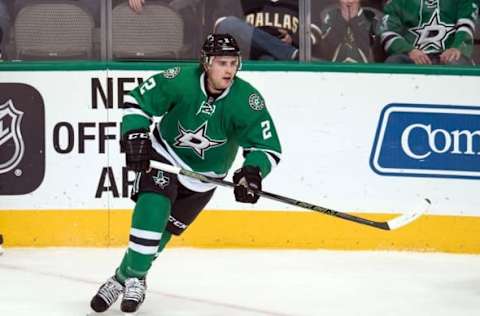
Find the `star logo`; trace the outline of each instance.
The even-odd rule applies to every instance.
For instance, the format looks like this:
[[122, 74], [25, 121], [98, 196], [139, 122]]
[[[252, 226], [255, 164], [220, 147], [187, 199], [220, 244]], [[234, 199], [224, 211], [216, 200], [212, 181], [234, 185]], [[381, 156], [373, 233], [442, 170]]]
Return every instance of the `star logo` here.
[[207, 127], [208, 123], [206, 120], [202, 125], [195, 130], [194, 131], [183, 128], [179, 122], [178, 127], [180, 133], [175, 139], [174, 147], [183, 148], [189, 148], [193, 150], [201, 159], [204, 159], [204, 153], [209, 149], [223, 145], [227, 140], [215, 140], [208, 137], [207, 132]]
[[448, 37], [451, 33], [455, 31], [455, 25], [443, 23], [440, 19], [438, 9], [433, 14], [428, 22], [422, 25], [415, 28], [409, 29], [416, 37], [414, 45], [417, 48], [428, 53], [433, 52], [440, 52], [445, 50], [445, 42]]
[[152, 177], [155, 184], [162, 188], [162, 189], [166, 187], [169, 183], [170, 182], [169, 177], [165, 176], [162, 171], [158, 170], [157, 175]]

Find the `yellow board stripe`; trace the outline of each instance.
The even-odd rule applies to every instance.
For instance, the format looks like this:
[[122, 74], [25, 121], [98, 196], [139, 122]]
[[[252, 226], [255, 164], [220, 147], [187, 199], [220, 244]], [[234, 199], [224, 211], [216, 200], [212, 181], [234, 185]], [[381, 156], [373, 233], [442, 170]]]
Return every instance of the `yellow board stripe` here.
[[[480, 253], [480, 217], [460, 216], [423, 216], [413, 223], [396, 231], [383, 231], [312, 212], [262, 211], [215, 211], [203, 211], [193, 225], [182, 236], [172, 239], [169, 245], [176, 246], [218, 248], [279, 248], [304, 249], [384, 250], [438, 251], [456, 253]], [[4, 235], [5, 247], [37, 247], [70, 246], [92, 247], [123, 246], [127, 245], [131, 213], [127, 210], [56, 210], [50, 211], [28, 210], [0, 211], [0, 234]], [[388, 220], [395, 215], [361, 213], [361, 216], [374, 220]]]

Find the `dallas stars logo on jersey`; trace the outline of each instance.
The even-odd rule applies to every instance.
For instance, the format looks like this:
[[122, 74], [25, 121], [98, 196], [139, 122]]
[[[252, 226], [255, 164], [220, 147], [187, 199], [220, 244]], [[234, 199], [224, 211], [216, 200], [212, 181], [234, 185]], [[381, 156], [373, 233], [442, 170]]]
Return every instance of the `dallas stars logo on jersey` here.
[[204, 159], [205, 150], [206, 151], [212, 148], [223, 145], [227, 140], [215, 140], [208, 137], [207, 132], [207, 127], [208, 123], [206, 120], [202, 125], [195, 130], [194, 131], [183, 128], [179, 121], [178, 128], [180, 133], [175, 139], [174, 146], [180, 148], [189, 148], [193, 150], [201, 159]]
[[163, 172], [159, 170], [156, 176], [152, 176], [154, 183], [163, 189], [164, 188], [170, 183], [169, 177], [165, 176]]
[[464, 57], [470, 58], [473, 48], [473, 37], [476, 17], [472, 0], [393, 0], [385, 2], [384, 9], [385, 15], [380, 29], [382, 44], [389, 55], [404, 54], [412, 50], [412, 46], [428, 54], [434, 53], [440, 53], [450, 48], [457, 48]]
[[454, 24], [443, 23], [440, 19], [439, 13], [437, 9], [435, 11], [428, 22], [409, 30], [415, 34], [416, 38], [414, 45], [417, 48], [426, 52], [436, 52], [445, 50], [445, 42], [449, 35], [456, 30]]
[[258, 94], [254, 93], [249, 96], [249, 103], [250, 107], [254, 110], [259, 111], [263, 109], [265, 105], [263, 100]]
[[182, 70], [178, 67], [174, 67], [166, 70], [162, 72], [161, 72], [164, 78], [168, 79], [172, 79], [176, 77], [180, 72]]

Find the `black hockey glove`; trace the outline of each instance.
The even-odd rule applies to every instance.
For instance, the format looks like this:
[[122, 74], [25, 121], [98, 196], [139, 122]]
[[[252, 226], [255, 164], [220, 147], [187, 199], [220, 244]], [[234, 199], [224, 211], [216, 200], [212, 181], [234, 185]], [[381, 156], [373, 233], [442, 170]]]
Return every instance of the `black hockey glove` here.
[[236, 170], [233, 176], [233, 181], [235, 184], [234, 193], [236, 201], [244, 203], [251, 203], [253, 204], [257, 202], [259, 198], [259, 195], [254, 193], [251, 189], [260, 190], [262, 188], [261, 184], [262, 178], [260, 174], [260, 169], [257, 167], [249, 166], [245, 166], [237, 170]]
[[121, 149], [125, 152], [126, 156], [126, 165], [128, 169], [138, 172], [147, 171], [149, 168], [152, 149], [151, 141], [147, 130], [133, 130], [124, 135], [120, 141]]

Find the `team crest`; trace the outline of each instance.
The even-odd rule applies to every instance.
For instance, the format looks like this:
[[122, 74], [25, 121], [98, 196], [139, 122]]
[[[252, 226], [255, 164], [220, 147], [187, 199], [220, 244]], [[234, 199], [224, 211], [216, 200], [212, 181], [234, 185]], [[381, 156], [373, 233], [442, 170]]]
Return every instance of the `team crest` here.
[[179, 135], [175, 139], [174, 146], [180, 148], [191, 148], [199, 158], [204, 159], [204, 155], [206, 151], [212, 148], [220, 146], [224, 144], [227, 140], [215, 140], [208, 137], [207, 132], [207, 127], [208, 123], [206, 120], [202, 125], [195, 130], [194, 131], [183, 128], [180, 123], [178, 123]]
[[436, 10], [432, 15], [429, 21], [418, 27], [409, 30], [417, 37], [415, 41], [414, 46], [421, 50], [428, 53], [432, 52], [445, 51], [445, 41], [456, 29], [454, 24], [448, 24], [441, 21], [438, 10]]
[[23, 157], [25, 149], [25, 145], [22, 136], [20, 127], [24, 112], [17, 110], [11, 100], [8, 100], [7, 102], [0, 106], [0, 174], [6, 173], [14, 168], [19, 164]]
[[176, 77], [180, 72], [181, 71], [180, 67], [175, 67], [166, 70], [162, 73], [163, 77], [167, 79], [172, 79]]
[[259, 111], [263, 109], [265, 105], [263, 100], [262, 97], [255, 93], [254, 93], [249, 96], [249, 103], [250, 107], [254, 110]]
[[163, 171], [158, 170], [157, 175], [152, 177], [155, 184], [156, 185], [163, 189], [167, 186], [169, 185], [170, 181], [169, 177], [165, 176], [163, 172]]

